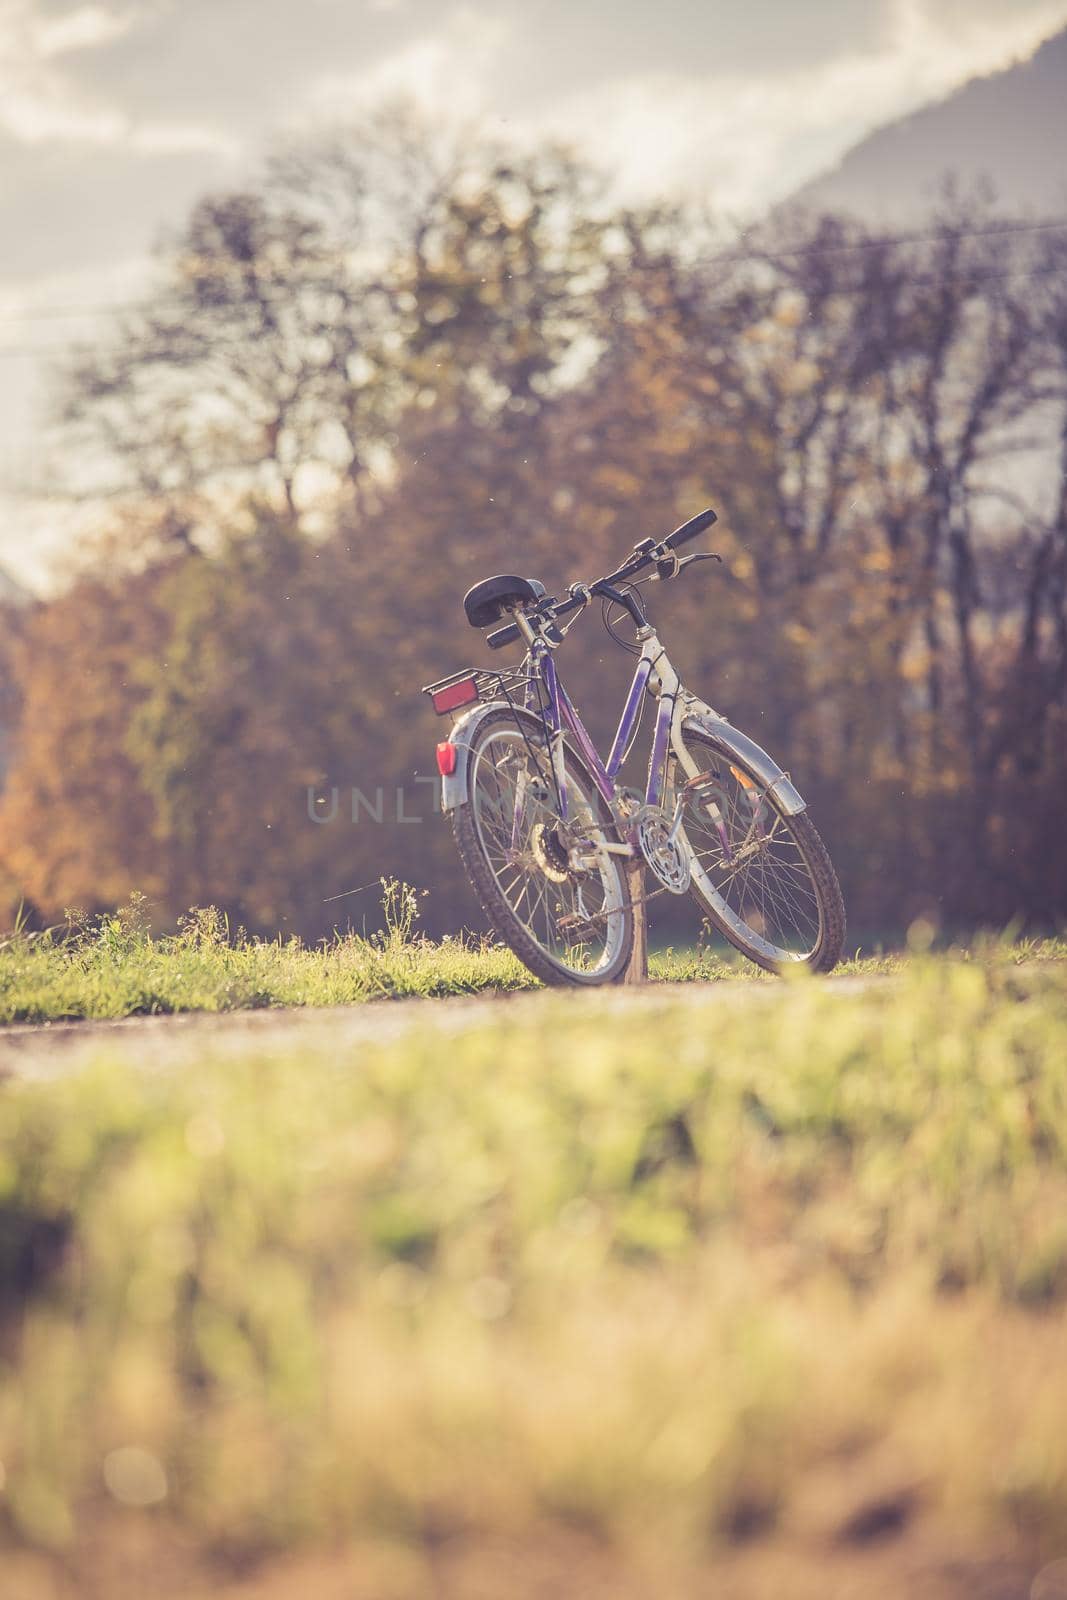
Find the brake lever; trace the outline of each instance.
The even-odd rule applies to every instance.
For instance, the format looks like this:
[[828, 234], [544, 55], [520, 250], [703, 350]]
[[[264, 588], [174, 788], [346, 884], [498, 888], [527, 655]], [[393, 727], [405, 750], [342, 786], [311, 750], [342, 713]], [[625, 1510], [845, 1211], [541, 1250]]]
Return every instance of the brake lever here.
[[711, 560], [722, 563], [722, 556], [713, 552], [697, 552], [684, 557], [679, 557], [672, 552], [668, 556], [656, 562], [657, 571], [652, 576], [652, 581], [666, 581], [678, 575], [685, 567], [696, 562]]
[[553, 607], [558, 603], [552, 596], [546, 596], [527, 614], [541, 623], [541, 635], [553, 646], [563, 643], [563, 633], [553, 616]]

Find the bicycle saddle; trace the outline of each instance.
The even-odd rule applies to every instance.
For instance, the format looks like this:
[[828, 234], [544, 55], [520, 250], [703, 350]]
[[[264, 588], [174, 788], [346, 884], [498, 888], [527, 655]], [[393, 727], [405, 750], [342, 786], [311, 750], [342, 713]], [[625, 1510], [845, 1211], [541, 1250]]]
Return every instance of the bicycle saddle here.
[[468, 622], [473, 628], [483, 629], [502, 619], [510, 608], [535, 602], [547, 594], [545, 586], [538, 581], [511, 575], [497, 575], [476, 583], [466, 594], [463, 603]]

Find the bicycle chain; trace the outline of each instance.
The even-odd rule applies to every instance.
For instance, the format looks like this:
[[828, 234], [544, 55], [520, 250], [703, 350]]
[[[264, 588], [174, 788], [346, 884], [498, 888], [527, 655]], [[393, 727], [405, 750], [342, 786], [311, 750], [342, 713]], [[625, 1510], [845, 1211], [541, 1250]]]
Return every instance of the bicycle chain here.
[[[665, 887], [660, 887], [634, 900], [625, 901], [610, 911], [602, 911], [594, 913], [587, 917], [579, 919], [583, 925], [587, 926], [605, 923], [609, 916], [628, 909], [635, 910], [667, 891]], [[557, 921], [557, 926], [564, 929], [568, 919], [564, 918]]]

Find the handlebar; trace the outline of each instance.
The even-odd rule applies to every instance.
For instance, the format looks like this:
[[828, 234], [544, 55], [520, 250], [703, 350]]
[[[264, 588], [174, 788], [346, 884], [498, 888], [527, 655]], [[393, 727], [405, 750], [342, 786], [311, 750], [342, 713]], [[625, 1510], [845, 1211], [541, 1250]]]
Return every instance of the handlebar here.
[[673, 531], [662, 543], [667, 547], [673, 550], [688, 542], [718, 521], [716, 512], [709, 507]]
[[[698, 536], [717, 521], [716, 511], [708, 508], [681, 525], [659, 543], [651, 538], [640, 541], [620, 568], [562, 601], [547, 598], [541, 601], [531, 614], [537, 614], [548, 620], [555, 620], [585, 606], [591, 596], [600, 595], [624, 605], [628, 605], [628, 596], [612, 592], [620, 581], [630, 579], [650, 566], [664, 561], [664, 552], [672, 552]], [[514, 622], [488, 634], [486, 641], [490, 649], [502, 648], [520, 637], [520, 629]], [[673, 573], [663, 572], [660, 576], [667, 577]], [[676, 570], [676, 564], [668, 563]]]

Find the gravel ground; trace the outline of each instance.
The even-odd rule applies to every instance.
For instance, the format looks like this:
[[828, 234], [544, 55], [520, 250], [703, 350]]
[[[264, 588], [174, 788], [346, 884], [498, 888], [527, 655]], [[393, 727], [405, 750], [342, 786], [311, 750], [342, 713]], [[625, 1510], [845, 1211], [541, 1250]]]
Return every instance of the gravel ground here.
[[[562, 1005], [615, 1018], [670, 1002], [712, 1015], [722, 1007], [773, 1004], [787, 989], [776, 982], [722, 981], [713, 983], [654, 983], [639, 987], [607, 987], [593, 991], [558, 990], [427, 999], [382, 1000], [327, 1008], [276, 1008], [215, 1013], [196, 1012], [101, 1021], [78, 1021], [11, 1025], [0, 1029], [0, 1075], [29, 1079], [63, 1073], [104, 1055], [154, 1066], [177, 1066], [193, 1052], [244, 1053], [250, 1048], [272, 1052], [300, 1048], [326, 1054], [390, 1042], [416, 1028], [433, 1027], [448, 1035], [504, 1018], [518, 1027], [539, 1017], [546, 1006]], [[891, 984], [892, 978], [847, 976], [818, 980], [827, 990], [844, 997]]]

